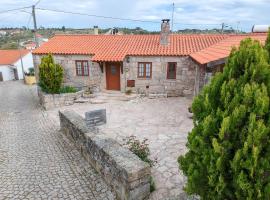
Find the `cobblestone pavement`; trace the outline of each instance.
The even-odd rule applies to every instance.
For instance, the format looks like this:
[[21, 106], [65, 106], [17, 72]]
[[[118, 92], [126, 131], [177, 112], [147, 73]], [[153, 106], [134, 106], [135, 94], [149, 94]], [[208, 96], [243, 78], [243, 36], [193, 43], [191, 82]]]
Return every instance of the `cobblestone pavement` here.
[[[178, 156], [184, 154], [186, 151], [187, 134], [192, 129], [193, 125], [192, 120], [188, 118], [188, 113], [187, 108], [192, 101], [183, 97], [173, 98], [149, 99], [146, 98], [133, 100], [128, 102], [110, 102], [103, 104], [77, 104], [70, 106], [61, 108], [63, 111], [64, 109], [73, 110], [83, 116], [85, 112], [92, 110], [103, 108], [106, 108], [107, 112], [107, 124], [99, 128], [109, 136], [116, 139], [122, 144], [124, 138], [131, 135], [135, 135], [140, 139], [147, 138], [150, 144], [151, 156], [153, 158], [157, 158], [158, 163], [152, 168], [152, 172], [156, 185], [156, 191], [152, 193], [150, 199], [154, 200], [173, 199], [188, 199], [182, 189], [185, 182], [185, 178], [180, 172], [177, 161]], [[49, 115], [57, 121], [57, 114], [56, 110], [51, 110]]]
[[26, 86], [21, 82], [16, 82], [8, 82], [0, 83], [0, 181], [0, 199], [33, 199], [35, 200], [42, 199], [115, 199], [116, 198], [101, 178], [80, 155], [79, 151], [76, 150], [72, 143], [59, 133], [59, 125], [44, 112], [39, 109], [35, 86]]

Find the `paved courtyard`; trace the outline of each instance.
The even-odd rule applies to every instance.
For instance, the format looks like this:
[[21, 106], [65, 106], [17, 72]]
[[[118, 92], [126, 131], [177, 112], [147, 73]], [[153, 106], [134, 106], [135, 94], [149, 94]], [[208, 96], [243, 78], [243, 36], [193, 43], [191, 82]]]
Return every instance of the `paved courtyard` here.
[[[116, 139], [121, 143], [123, 143], [123, 138], [131, 135], [135, 135], [140, 139], [147, 138], [150, 144], [151, 156], [153, 158], [157, 158], [158, 163], [153, 167], [152, 172], [156, 185], [156, 191], [152, 193], [150, 199], [186, 199], [186, 196], [182, 190], [185, 180], [184, 176], [180, 173], [177, 161], [178, 156], [185, 153], [186, 149], [185, 145], [187, 140], [187, 134], [193, 128], [192, 120], [188, 118], [187, 108], [191, 101], [191, 100], [182, 97], [180, 98], [173, 98], [149, 99], [145, 98], [141, 99], [137, 99], [127, 102], [116, 101], [103, 104], [77, 104], [61, 108], [61, 110], [73, 110], [83, 116], [85, 112], [102, 108], [106, 108], [107, 114], [107, 124], [100, 127], [101, 131], [111, 137]], [[54, 118], [54, 121], [58, 121], [57, 109], [47, 112], [51, 119]]]
[[115, 199], [114, 195], [107, 186], [102, 179], [88, 163], [81, 157], [79, 152], [75, 148], [67, 139], [59, 134], [59, 124], [51, 118], [44, 112], [39, 109], [36, 93], [36, 88], [33, 86], [26, 86], [18, 82], [8, 82], [0, 83], [0, 199], [32, 199], [36, 200], [41, 199]]

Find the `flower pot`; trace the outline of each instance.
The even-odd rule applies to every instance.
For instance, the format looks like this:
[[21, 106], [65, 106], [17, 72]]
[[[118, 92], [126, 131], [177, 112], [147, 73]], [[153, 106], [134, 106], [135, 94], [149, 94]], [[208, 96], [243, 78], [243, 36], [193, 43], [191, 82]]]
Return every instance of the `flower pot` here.
[[35, 76], [25, 76], [25, 84], [29, 85], [36, 84], [36, 80]]

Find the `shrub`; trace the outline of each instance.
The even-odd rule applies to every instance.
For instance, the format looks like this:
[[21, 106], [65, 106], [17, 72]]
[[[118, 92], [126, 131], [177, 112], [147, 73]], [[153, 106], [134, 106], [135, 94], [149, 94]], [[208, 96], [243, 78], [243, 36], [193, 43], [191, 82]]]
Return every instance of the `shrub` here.
[[23, 73], [27, 76], [34, 76], [35, 75], [35, 71], [34, 68], [29, 68], [28, 70], [30, 71], [28, 72]]
[[134, 136], [131, 136], [124, 139], [124, 141], [127, 142], [123, 145], [125, 146], [131, 151], [139, 157], [142, 161], [146, 162], [152, 167], [157, 162], [154, 160], [152, 160], [149, 158], [150, 154], [149, 144], [146, 142], [148, 141], [145, 137], [142, 142], [139, 140]]
[[60, 93], [74, 93], [78, 91], [77, 89], [71, 86], [65, 86], [60, 88]]
[[53, 94], [61, 92], [60, 91], [61, 86], [63, 79], [63, 69], [60, 65], [55, 63], [51, 54], [50, 53], [49, 55], [42, 57], [40, 66], [39, 67], [39, 85], [43, 91], [49, 93]]
[[[152, 160], [149, 158], [150, 154], [149, 144], [147, 143], [147, 139], [145, 138], [141, 143], [135, 136], [131, 136], [124, 139], [125, 143], [124, 146], [125, 146], [132, 152], [136, 155], [143, 161], [149, 164], [150, 166], [151, 167], [155, 165], [157, 161], [156, 160]], [[151, 175], [150, 180], [150, 192], [153, 192], [155, 189], [155, 183], [153, 178]]]
[[129, 90], [126, 90], [125, 94], [127, 95], [131, 95], [132, 94], [132, 90], [131, 89], [127, 89]]
[[267, 61], [267, 54], [258, 41], [254, 41], [250, 39], [242, 41], [239, 48], [232, 50], [225, 67], [223, 73], [218, 73], [212, 80], [194, 100], [192, 106], [194, 126], [193, 130], [189, 133], [187, 145], [188, 151], [185, 156], [180, 156], [178, 161], [183, 172], [188, 178], [185, 189], [188, 194], [197, 194], [203, 199], [269, 199], [270, 195], [270, 120], [269, 105], [270, 83], [270, 67]]

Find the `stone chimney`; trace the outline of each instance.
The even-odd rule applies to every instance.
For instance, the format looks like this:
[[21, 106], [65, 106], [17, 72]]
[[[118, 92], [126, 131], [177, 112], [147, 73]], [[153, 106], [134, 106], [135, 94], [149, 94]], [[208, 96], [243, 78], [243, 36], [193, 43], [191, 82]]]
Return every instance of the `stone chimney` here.
[[170, 30], [170, 22], [169, 24], [170, 20], [168, 19], [163, 19], [161, 25], [160, 41], [160, 44], [163, 45], [167, 45], [171, 42], [169, 40]]
[[94, 26], [94, 35], [98, 35], [99, 33], [99, 31], [98, 26]]

